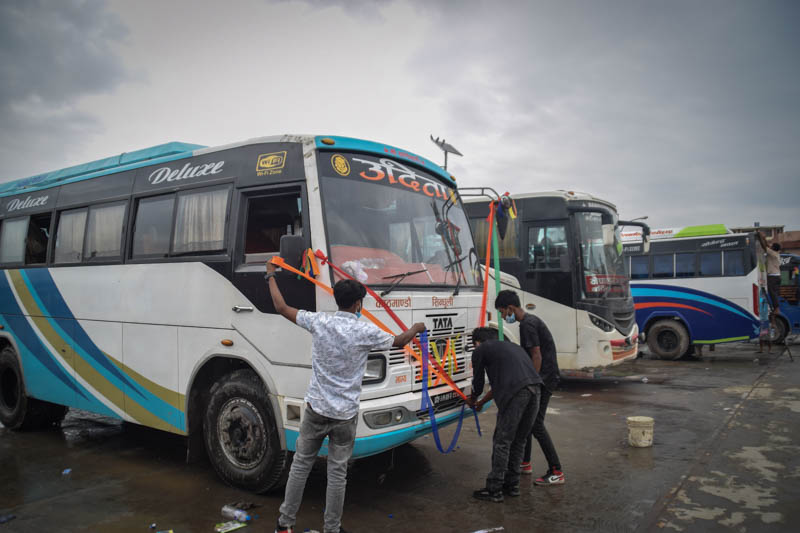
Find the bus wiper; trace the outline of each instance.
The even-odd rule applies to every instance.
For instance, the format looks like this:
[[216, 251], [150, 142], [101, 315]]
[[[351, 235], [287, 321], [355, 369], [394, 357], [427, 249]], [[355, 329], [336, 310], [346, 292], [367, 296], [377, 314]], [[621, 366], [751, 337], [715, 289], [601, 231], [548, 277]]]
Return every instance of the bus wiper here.
[[[461, 257], [454, 260], [447, 265], [444, 270], [447, 271], [452, 267], [457, 264], [459, 265], [459, 269], [464, 270], [461, 266], [461, 262], [469, 256], [469, 253]], [[462, 274], [458, 274], [456, 284], [454, 288], [453, 296], [457, 296], [459, 294], [461, 279], [462, 281]]]
[[381, 279], [391, 279], [396, 278], [396, 280], [385, 290], [380, 293], [381, 296], [385, 296], [391, 292], [395, 287], [407, 277], [411, 275], [427, 272], [429, 270], [426, 268], [414, 271], [410, 271], [400, 274], [393, 275], [389, 276], [385, 276]]

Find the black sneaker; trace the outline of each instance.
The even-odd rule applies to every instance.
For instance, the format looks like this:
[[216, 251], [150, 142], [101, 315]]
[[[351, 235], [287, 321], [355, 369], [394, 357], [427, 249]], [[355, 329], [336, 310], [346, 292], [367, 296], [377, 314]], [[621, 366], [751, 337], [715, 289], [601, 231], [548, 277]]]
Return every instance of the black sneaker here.
[[504, 500], [503, 491], [490, 491], [486, 488], [482, 488], [473, 492], [473, 497], [480, 500], [487, 501], [491, 501], [497, 503], [502, 503]]
[[520, 493], [519, 486], [504, 486], [503, 489], [503, 494], [510, 497], [519, 497]]

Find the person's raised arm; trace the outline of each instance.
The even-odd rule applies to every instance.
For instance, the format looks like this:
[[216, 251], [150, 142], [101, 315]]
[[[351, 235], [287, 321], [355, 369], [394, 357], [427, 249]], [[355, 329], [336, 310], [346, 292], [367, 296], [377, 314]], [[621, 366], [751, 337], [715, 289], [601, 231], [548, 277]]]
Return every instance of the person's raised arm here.
[[395, 336], [393, 343], [393, 347], [402, 347], [412, 341], [417, 334], [422, 332], [426, 330], [425, 324], [420, 322], [413, 324], [411, 328], [405, 331], [399, 335]]
[[286, 304], [278, 286], [275, 276], [277, 268], [273, 263], [268, 262], [266, 267], [267, 271], [270, 294], [276, 311], [277, 312], [287, 319], [295, 323], [298, 311], [299, 310]]
[[769, 248], [764, 235], [759, 231], [756, 231], [756, 234], [762, 246], [765, 251]]

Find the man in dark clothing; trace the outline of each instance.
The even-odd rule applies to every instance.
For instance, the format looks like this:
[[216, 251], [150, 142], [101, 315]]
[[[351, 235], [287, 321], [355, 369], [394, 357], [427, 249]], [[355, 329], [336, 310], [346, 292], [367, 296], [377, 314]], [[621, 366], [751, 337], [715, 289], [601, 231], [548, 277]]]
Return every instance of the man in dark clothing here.
[[[493, 437], [492, 466], [484, 488], [474, 491], [473, 496], [478, 499], [502, 503], [504, 495], [519, 496], [520, 464], [526, 439], [530, 433], [538, 410], [541, 380], [527, 354], [518, 346], [510, 342], [497, 340], [497, 331], [490, 328], [477, 328], [471, 333], [475, 348], [472, 355], [473, 375], [472, 395], [469, 402], [473, 408], [480, 409], [488, 401], [494, 397], [498, 408], [497, 421]], [[488, 376], [492, 389], [478, 401], [485, 384], [484, 371]]]
[[[556, 348], [550, 331], [541, 319], [522, 310], [518, 295], [509, 289], [499, 292], [494, 305], [507, 323], [520, 322], [520, 345], [530, 356], [534, 366], [543, 381], [539, 410], [533, 425], [532, 436], [536, 438], [548, 463], [548, 471], [533, 482], [538, 485], [548, 485], [563, 484], [565, 479], [557, 453], [544, 423], [549, 401], [558, 384], [559, 376]], [[532, 437], [528, 436], [521, 467], [523, 474], [531, 474]]]

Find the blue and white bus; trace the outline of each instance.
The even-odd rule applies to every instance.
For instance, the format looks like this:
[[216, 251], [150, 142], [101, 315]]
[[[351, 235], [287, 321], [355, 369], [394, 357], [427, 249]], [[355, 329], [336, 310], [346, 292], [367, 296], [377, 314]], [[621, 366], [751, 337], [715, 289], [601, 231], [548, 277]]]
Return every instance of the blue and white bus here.
[[[469, 389], [471, 376], [469, 332], [478, 322], [482, 291], [472, 234], [452, 177], [431, 161], [396, 147], [351, 138], [285, 135], [211, 148], [179, 143], [166, 144], [0, 185], [0, 423], [13, 429], [57, 423], [73, 407], [187, 436], [191, 456], [206, 450], [216, 471], [226, 482], [259, 492], [281, 483], [305, 410], [304, 396], [311, 374], [311, 335], [275, 313], [264, 279], [265, 261], [278, 254], [296, 267], [307, 249], [322, 250], [333, 264], [344, 265], [359, 279], [387, 294], [386, 303], [405, 323], [425, 322], [435, 357], [448, 360], [446, 368], [458, 388]], [[354, 457], [368, 456], [416, 439], [432, 430], [427, 411], [420, 411], [422, 382], [417, 360], [404, 350], [371, 353], [366, 368]], [[335, 301], [327, 291], [284, 271], [278, 281], [288, 304], [307, 310], [336, 311]], [[456, 421], [463, 400], [445, 384], [430, 388], [440, 425]], [[385, 324], [394, 326], [386, 312], [369, 296], [363, 305]], [[317, 280], [330, 287], [338, 280], [330, 268], [320, 266]], [[445, 239], [437, 228], [452, 227]]]
[[694, 353], [694, 345], [712, 345], [729, 342], [746, 341], [759, 335], [759, 296], [764, 284], [760, 247], [754, 234], [732, 234], [722, 224], [678, 228], [652, 229], [650, 235], [652, 240], [649, 253], [643, 253], [639, 232], [622, 232], [623, 246], [639, 328], [645, 333], [648, 347], [653, 354], [666, 359], [675, 359]]
[[773, 327], [771, 331], [771, 341], [779, 343], [784, 342], [787, 336], [800, 334], [800, 255], [788, 254], [781, 254], [781, 282], [779, 292], [779, 303], [780, 313], [776, 315]]

